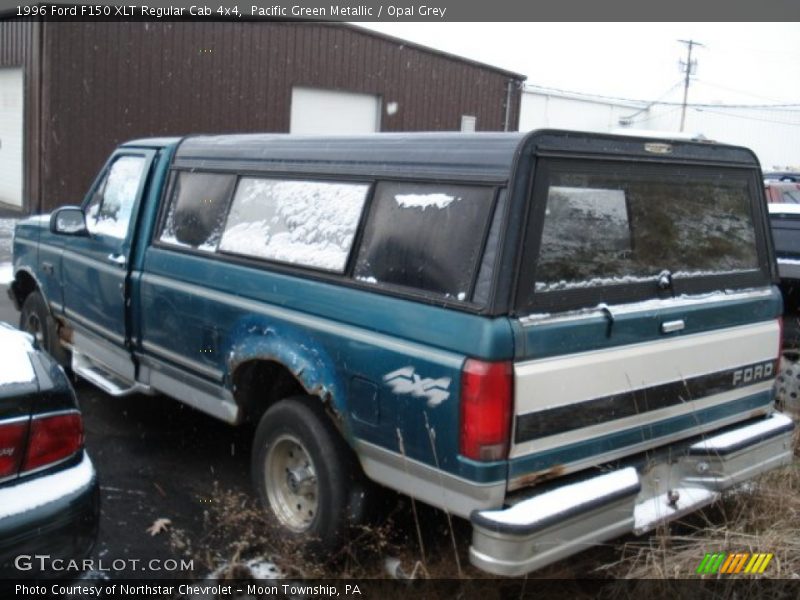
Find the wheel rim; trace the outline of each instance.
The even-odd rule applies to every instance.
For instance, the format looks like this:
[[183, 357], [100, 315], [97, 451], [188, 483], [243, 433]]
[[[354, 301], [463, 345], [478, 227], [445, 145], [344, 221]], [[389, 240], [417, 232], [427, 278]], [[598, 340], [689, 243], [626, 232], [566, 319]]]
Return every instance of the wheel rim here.
[[282, 525], [296, 532], [303, 532], [309, 529], [318, 511], [318, 484], [315, 467], [307, 450], [297, 438], [288, 434], [282, 434], [270, 447], [267, 454], [265, 466], [265, 481], [267, 496], [271, 509]]
[[26, 331], [34, 337], [40, 348], [44, 348], [44, 330], [43, 325], [37, 314], [33, 313], [28, 314], [25, 322], [26, 326]]

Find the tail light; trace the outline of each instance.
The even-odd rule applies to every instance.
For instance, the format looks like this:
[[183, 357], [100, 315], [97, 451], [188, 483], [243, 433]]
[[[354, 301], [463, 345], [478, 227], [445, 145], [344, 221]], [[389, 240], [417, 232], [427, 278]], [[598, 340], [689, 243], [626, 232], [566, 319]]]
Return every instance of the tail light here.
[[67, 413], [32, 419], [30, 429], [30, 438], [22, 470], [23, 472], [37, 469], [70, 457], [83, 447], [84, 440], [82, 419], [79, 413]]
[[0, 423], [0, 480], [16, 475], [19, 470], [23, 455], [28, 434], [29, 421], [26, 417], [24, 420], [11, 423]]
[[467, 358], [462, 371], [460, 453], [464, 456], [475, 460], [486, 461], [501, 460], [507, 458], [510, 440], [513, 394], [513, 371], [511, 362], [488, 362]]

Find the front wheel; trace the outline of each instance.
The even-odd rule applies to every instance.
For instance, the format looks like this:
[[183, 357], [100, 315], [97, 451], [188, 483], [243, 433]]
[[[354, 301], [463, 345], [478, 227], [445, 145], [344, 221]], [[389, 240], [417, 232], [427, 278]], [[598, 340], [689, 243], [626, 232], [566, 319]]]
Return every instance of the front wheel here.
[[304, 544], [307, 551], [314, 554], [329, 552], [341, 546], [352, 523], [350, 505], [351, 492], [358, 483], [360, 469], [351, 451], [325, 413], [318, 399], [309, 397], [295, 397], [280, 401], [269, 409], [262, 417], [255, 435], [252, 457], [252, 477], [262, 504], [269, 514], [272, 524], [281, 536]]
[[66, 367], [70, 365], [70, 352], [62, 346], [58, 338], [57, 325], [39, 291], [33, 291], [25, 298], [21, 311], [19, 328], [33, 336], [36, 340], [40, 348], [49, 354], [60, 364]]

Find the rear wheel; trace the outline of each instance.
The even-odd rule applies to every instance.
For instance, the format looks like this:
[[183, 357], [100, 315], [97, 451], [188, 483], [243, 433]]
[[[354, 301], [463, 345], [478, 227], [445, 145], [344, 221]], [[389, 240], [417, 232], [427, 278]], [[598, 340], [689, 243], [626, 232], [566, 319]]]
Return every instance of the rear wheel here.
[[256, 432], [252, 455], [252, 477], [262, 504], [269, 514], [274, 529], [282, 537], [304, 544], [306, 550], [313, 554], [329, 552], [343, 545], [350, 527], [358, 517], [351, 509], [351, 497], [354, 489], [360, 489], [360, 466], [316, 398], [300, 396], [283, 400], [271, 407], [262, 417]]
[[782, 410], [793, 412], [800, 412], [800, 363], [795, 356], [790, 357], [785, 355], [780, 362], [780, 369], [776, 379], [774, 387], [776, 404]]
[[26, 298], [23, 304], [20, 317], [20, 329], [29, 333], [35, 338], [40, 348], [48, 353], [62, 366], [68, 367], [70, 363], [70, 353], [59, 343], [56, 321], [52, 316], [40, 292], [34, 290]]

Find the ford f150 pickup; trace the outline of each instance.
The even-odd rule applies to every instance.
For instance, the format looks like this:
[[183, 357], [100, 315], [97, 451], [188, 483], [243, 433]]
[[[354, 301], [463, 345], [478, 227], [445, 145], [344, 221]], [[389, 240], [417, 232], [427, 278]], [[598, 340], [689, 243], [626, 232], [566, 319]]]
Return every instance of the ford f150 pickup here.
[[13, 298], [22, 313], [22, 324], [40, 322], [43, 344], [57, 360], [112, 395], [163, 393], [231, 424], [257, 423], [252, 452], [253, 483], [276, 528], [319, 549], [334, 547], [362, 512], [364, 481], [373, 480], [472, 522], [471, 562], [486, 571], [509, 576], [525, 573], [626, 532], [642, 533], [714, 501], [723, 490], [791, 461], [791, 420], [774, 410], [771, 390], [780, 351], [781, 299], [758, 161], [745, 149], [713, 143], [538, 130], [527, 134], [406, 134], [324, 138], [258, 134], [135, 140], [112, 153], [82, 204], [20, 222], [15, 233]]

